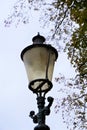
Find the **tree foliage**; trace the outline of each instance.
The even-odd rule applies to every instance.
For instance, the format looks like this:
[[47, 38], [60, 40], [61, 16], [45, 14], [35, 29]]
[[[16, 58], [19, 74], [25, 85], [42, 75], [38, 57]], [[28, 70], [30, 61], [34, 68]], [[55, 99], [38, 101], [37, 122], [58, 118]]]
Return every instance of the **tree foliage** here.
[[11, 16], [9, 16], [7, 20], [3, 21], [5, 22], [5, 26], [9, 26], [10, 24], [16, 20], [17, 24], [21, 22], [25, 24], [29, 22], [29, 18], [30, 14], [29, 13], [31, 9], [41, 12], [41, 18], [45, 24], [46, 26], [51, 25], [50, 28], [50, 37], [55, 40], [57, 44], [55, 45], [60, 46], [62, 46], [62, 42], [58, 42], [59, 40], [63, 42], [63, 47], [62, 47], [64, 51], [66, 51], [70, 60], [72, 65], [75, 67], [76, 71], [76, 77], [73, 79], [67, 80], [64, 76], [60, 76], [56, 78], [56, 80], [59, 84], [63, 83], [66, 87], [60, 90], [59, 92], [65, 93], [63, 98], [57, 100], [58, 102], [56, 106], [55, 105], [56, 110], [62, 110], [62, 116], [64, 120], [67, 124], [67, 126], [73, 126], [73, 130], [82, 130], [82, 129], [86, 130], [87, 128], [87, 78], [87, 0], [54, 0], [47, 2], [49, 1], [41, 0], [28, 0], [28, 2], [26, 5], [26, 0], [19, 0], [14, 6], [14, 10]]
[[[68, 41], [66, 45], [66, 49], [68, 53], [68, 56], [71, 61], [71, 62], [76, 69], [78, 73], [74, 80], [72, 78], [73, 83], [72, 84], [70, 80], [66, 85], [68, 88], [66, 89], [67, 95], [66, 97], [62, 98], [60, 105], [62, 109], [63, 118], [65, 118], [67, 117], [66, 114], [69, 115], [67, 116], [72, 118], [67, 118], [65, 122], [70, 126], [70, 124], [68, 123], [72, 122], [73, 128], [74, 129], [82, 129], [86, 130], [87, 128], [87, 115], [86, 117], [87, 111], [87, 1], [85, 0], [70, 0], [72, 1], [66, 0], [60, 1], [58, 1], [57, 6], [59, 3], [59, 6], [61, 5], [60, 3], [64, 4], [62, 5], [66, 5], [67, 9], [65, 13], [68, 11], [70, 16], [70, 19], [75, 22], [78, 26], [73, 32], [70, 41]], [[61, 9], [64, 10], [64, 7], [61, 6]], [[68, 94], [68, 90], [70, 87], [70, 91], [69, 92]], [[71, 110], [74, 114], [74, 118], [73, 115], [71, 112]], [[68, 25], [72, 27], [72, 24], [70, 24]], [[72, 93], [70, 93], [70, 92], [74, 92]], [[57, 7], [58, 9], [58, 6]], [[66, 16], [65, 17], [66, 19]], [[60, 79], [61, 81], [61, 78]]]
[[[59, 96], [56, 100], [55, 111], [56, 113], [60, 111], [62, 112], [62, 117], [64, 121], [64, 123], [68, 124], [67, 125], [67, 128], [71, 130], [71, 129], [74, 130], [84, 130], [82, 129], [86, 130], [87, 128], [87, 88], [85, 88], [85, 86], [83, 90], [83, 82], [82, 85], [79, 80], [79, 79], [72, 78], [70, 79], [66, 79], [64, 75], [60, 75], [58, 76], [59, 78], [54, 79], [58, 82], [59, 86], [61, 86], [64, 88], [59, 87], [58, 93], [59, 93], [63, 96], [59, 98]], [[86, 84], [85, 85], [86, 87]]]
[[[68, 54], [71, 59], [71, 64], [72, 62], [77, 69], [79, 73], [80, 79], [82, 80], [87, 79], [87, 1], [85, 0], [77, 0], [79, 1], [74, 0], [73, 3], [72, 9], [71, 7], [70, 10], [70, 15], [71, 19], [75, 21], [75, 22], [79, 24], [79, 28], [73, 33], [72, 38], [70, 42], [70, 43], [67, 44], [68, 48]], [[68, 4], [70, 4], [69, 1]]]

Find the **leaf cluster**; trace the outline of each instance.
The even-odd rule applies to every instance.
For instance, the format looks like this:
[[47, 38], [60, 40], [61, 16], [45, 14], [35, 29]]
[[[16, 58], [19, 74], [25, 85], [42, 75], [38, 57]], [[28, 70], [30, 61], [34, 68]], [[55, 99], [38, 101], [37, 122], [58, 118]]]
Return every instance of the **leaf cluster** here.
[[58, 96], [58, 97], [56, 101], [57, 102], [55, 106], [55, 112], [61, 111], [62, 113], [62, 117], [64, 121], [64, 123], [68, 124], [67, 125], [68, 130], [69, 129], [76, 130], [74, 129], [79, 130], [77, 129], [82, 130], [82, 129], [86, 130], [87, 128], [87, 88], [84, 88], [83, 90], [83, 84], [80, 83], [78, 78], [74, 79], [75, 78], [70, 79], [66, 79], [64, 75], [59, 75], [57, 79], [56, 77], [56, 82], [62, 86], [62, 88], [59, 88], [58, 93], [59, 93], [63, 96], [61, 97]]
[[73, 33], [71, 41], [67, 44], [68, 51], [68, 55], [71, 60], [71, 63], [74, 64], [74, 65], [78, 71], [79, 73], [80, 78], [81, 80], [83, 79], [87, 79], [87, 1], [85, 0], [80, 0], [78, 1], [74, 0], [73, 2], [73, 6], [70, 9], [70, 13], [71, 19], [75, 21], [75, 22], [79, 24], [79, 28], [75, 30], [75, 32]]

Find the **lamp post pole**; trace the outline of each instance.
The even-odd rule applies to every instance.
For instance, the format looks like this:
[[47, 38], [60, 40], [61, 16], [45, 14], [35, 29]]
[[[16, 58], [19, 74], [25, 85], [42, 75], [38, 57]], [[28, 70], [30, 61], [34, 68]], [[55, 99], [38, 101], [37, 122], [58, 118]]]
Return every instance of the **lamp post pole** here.
[[50, 103], [46, 106], [44, 106], [45, 104], [45, 98], [43, 97], [37, 97], [38, 111], [38, 112], [35, 116], [35, 112], [33, 111], [30, 112], [30, 116], [33, 120], [34, 123], [38, 123], [38, 125], [33, 129], [36, 130], [50, 130], [50, 128], [46, 125], [45, 124], [45, 116], [50, 114], [50, 108], [53, 102], [53, 98], [52, 97], [48, 97], [48, 102]]
[[33, 45], [31, 45], [27, 47], [22, 51], [21, 55], [21, 59], [23, 60], [27, 73], [29, 81], [30, 82], [28, 87], [29, 87], [30, 90], [34, 92], [32, 93], [36, 93], [37, 97], [37, 100], [38, 112], [36, 115], [34, 111], [31, 111], [29, 116], [32, 118], [34, 123], [38, 123], [38, 125], [33, 129], [36, 130], [50, 130], [49, 125], [48, 127], [45, 123], [45, 117], [50, 114], [50, 108], [53, 102], [53, 98], [52, 97], [48, 97], [47, 100], [48, 100], [48, 104], [49, 105], [45, 106], [45, 96], [47, 92], [51, 90], [52, 86], [53, 86], [51, 80], [52, 80], [52, 76], [53, 72], [54, 64], [58, 56], [57, 50], [53, 47], [50, 45], [42, 44], [45, 42], [45, 38], [38, 33], [38, 35], [34, 37], [33, 36], [32, 42], [33, 40]]

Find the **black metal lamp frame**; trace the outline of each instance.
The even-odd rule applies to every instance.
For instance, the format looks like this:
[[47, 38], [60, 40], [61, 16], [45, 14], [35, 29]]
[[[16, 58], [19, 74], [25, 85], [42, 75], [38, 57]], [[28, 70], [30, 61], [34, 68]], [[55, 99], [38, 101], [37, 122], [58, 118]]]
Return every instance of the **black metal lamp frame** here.
[[[50, 55], [51, 57], [50, 53], [52, 52], [55, 53], [55, 60], [57, 59], [58, 55], [57, 50], [53, 47], [50, 45], [42, 44], [45, 42], [45, 38], [44, 37], [39, 35], [39, 32], [38, 35], [34, 37], [33, 36], [32, 42], [33, 40], [33, 45], [31, 45], [27, 47], [22, 51], [21, 56], [22, 61], [23, 59], [23, 57], [26, 51], [29, 51], [31, 49], [37, 47], [35, 48], [39, 47], [44, 48], [48, 50], [48, 60], [46, 68], [46, 76], [44, 78], [46, 79], [36, 79], [30, 82], [29, 86], [28, 86], [31, 91], [32, 89], [33, 93], [36, 93], [37, 95], [37, 102], [38, 108], [38, 112], [36, 115], [34, 111], [31, 111], [29, 116], [32, 118], [34, 123], [38, 123], [38, 125], [33, 129], [36, 130], [50, 130], [49, 125], [48, 127], [45, 123], [45, 117], [50, 114], [50, 108], [53, 102], [53, 98], [52, 97], [48, 97], [47, 100], [48, 100], [48, 104], [49, 105], [45, 106], [45, 96], [48, 91], [50, 91], [50, 90], [52, 87], [53, 86], [51, 81], [48, 78], [48, 69], [50, 61]], [[34, 88], [34, 86], [38, 84], [39, 82], [39, 85]], [[47, 86], [45, 89], [46, 84]]]
[[[49, 115], [50, 113], [50, 108], [53, 102], [53, 98], [52, 97], [48, 97], [47, 100], [48, 100], [48, 104], [49, 105], [45, 106], [45, 94], [51, 89], [53, 85], [52, 85], [51, 81], [50, 81], [47, 79], [37, 79], [39, 80], [35, 80], [31, 82], [30, 81], [29, 88], [29, 89], [33, 91], [33, 93], [36, 93], [37, 95], [37, 102], [38, 108], [38, 112], [36, 115], [34, 111], [31, 111], [29, 116], [32, 118], [34, 123], [38, 123], [38, 125], [33, 129], [36, 130], [50, 130], [49, 125], [48, 127], [45, 123], [45, 116]], [[35, 82], [38, 82], [36, 81], [40, 82], [40, 85], [35, 89], [32, 88], [32, 84], [33, 86]], [[49, 86], [47, 90], [41, 90], [41, 89], [46, 82]]]

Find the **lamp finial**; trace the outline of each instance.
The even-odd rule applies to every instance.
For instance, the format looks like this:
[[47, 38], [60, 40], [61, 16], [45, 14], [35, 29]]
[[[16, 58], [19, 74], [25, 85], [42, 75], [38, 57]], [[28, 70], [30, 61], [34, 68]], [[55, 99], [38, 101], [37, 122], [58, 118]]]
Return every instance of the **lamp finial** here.
[[45, 38], [43, 36], [42, 37], [38, 31], [38, 33], [34, 38], [33, 36], [32, 42], [33, 40], [33, 44], [43, 44], [45, 42]]

